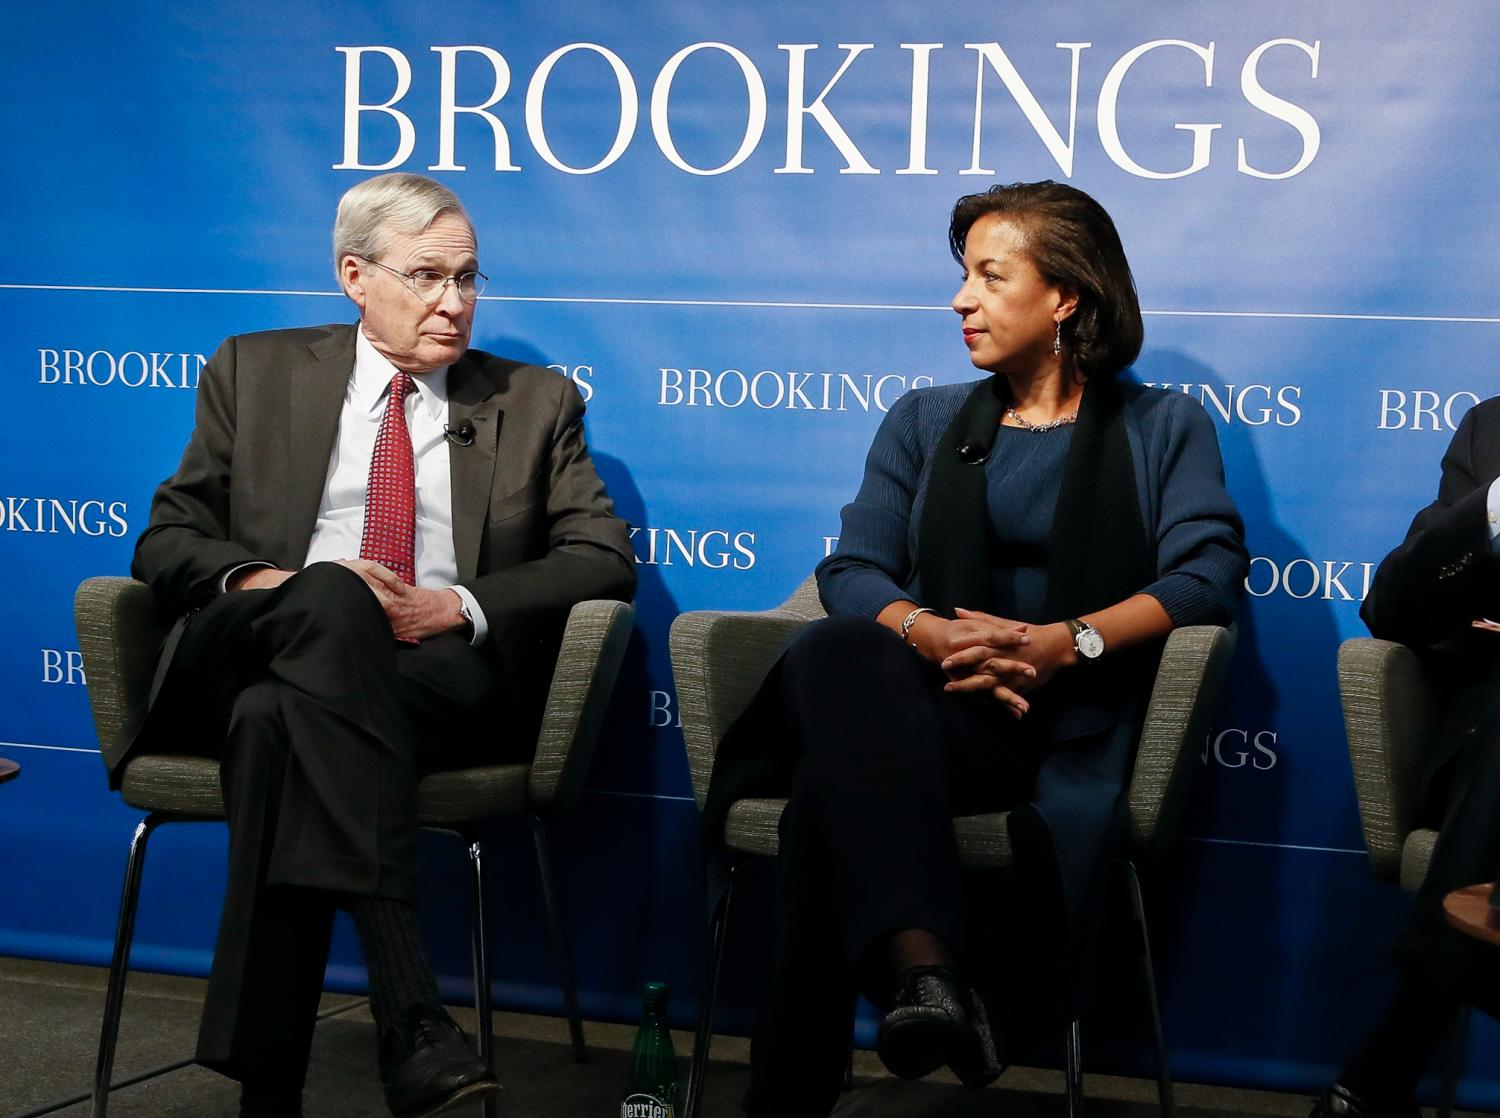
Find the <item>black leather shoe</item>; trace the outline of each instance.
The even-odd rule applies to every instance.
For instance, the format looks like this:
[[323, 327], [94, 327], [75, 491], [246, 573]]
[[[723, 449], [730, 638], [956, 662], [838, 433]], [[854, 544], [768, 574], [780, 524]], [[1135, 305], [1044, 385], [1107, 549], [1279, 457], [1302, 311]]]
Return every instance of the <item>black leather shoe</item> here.
[[399, 1118], [428, 1118], [498, 1091], [499, 1086], [449, 1015], [440, 1006], [418, 1005], [411, 1009], [402, 1025], [381, 1033], [379, 1040], [379, 1063], [388, 1107]]
[[1342, 1085], [1336, 1083], [1323, 1095], [1316, 1100], [1308, 1118], [1421, 1118], [1421, 1112], [1414, 1100], [1393, 1104], [1382, 1102], [1375, 1104], [1369, 1103]]
[[946, 1064], [968, 1089], [986, 1086], [1001, 1074], [1005, 1068], [999, 1063], [984, 1006], [975, 992], [963, 986], [954, 972], [946, 967], [911, 967], [898, 978], [895, 1008], [884, 1017], [877, 1032], [877, 1051], [884, 1065], [897, 1077], [918, 1079]]

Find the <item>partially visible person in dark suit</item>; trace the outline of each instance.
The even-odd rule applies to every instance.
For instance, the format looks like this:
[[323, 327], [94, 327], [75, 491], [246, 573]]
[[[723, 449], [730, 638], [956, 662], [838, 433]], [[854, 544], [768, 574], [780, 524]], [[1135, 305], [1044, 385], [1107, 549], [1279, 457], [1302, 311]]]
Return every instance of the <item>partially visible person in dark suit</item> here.
[[198, 1043], [197, 1061], [241, 1081], [243, 1117], [296, 1118], [336, 907], [352, 913], [367, 963], [386, 1099], [396, 1115], [433, 1115], [498, 1088], [445, 1010], [419, 940], [416, 913], [416, 784], [425, 771], [529, 758], [563, 626], [574, 602], [633, 593], [634, 556], [585, 446], [581, 397], [566, 377], [468, 348], [476, 300], [483, 285], [475, 232], [459, 199], [439, 182], [396, 173], [356, 184], [341, 199], [333, 233], [335, 274], [360, 313], [358, 323], [250, 334], [226, 339], [202, 372], [194, 430], [176, 473], [159, 486], [131, 568], [179, 618], [164, 650], [149, 712], [114, 780], [134, 753], [201, 750], [220, 759], [230, 836], [227, 890]]
[[[1049, 1022], [1071, 1003], [1100, 890], [1101, 868], [1120, 836], [1133, 749], [1162, 642], [1174, 626], [1228, 622], [1247, 564], [1240, 519], [1226, 489], [1214, 425], [1195, 400], [1118, 380], [1140, 351], [1144, 331], [1130, 269], [1113, 222], [1096, 200], [1071, 186], [1047, 182], [1001, 186], [959, 200], [950, 218], [949, 247], [961, 270], [954, 331], [984, 379], [911, 391], [892, 406], [870, 448], [860, 492], [844, 509], [839, 546], [816, 570], [827, 617], [797, 636], [719, 752], [703, 817], [709, 844], [721, 844], [727, 807], [742, 796], [784, 795], [770, 973], [753, 1042], [750, 1115], [826, 1115], [837, 1098], [859, 991], [887, 1010], [876, 1039], [881, 1058], [895, 1074], [916, 1078], [948, 1064], [967, 1086], [983, 1086], [1015, 1055], [994, 1037], [967, 958], [954, 815], [1006, 810], [1021, 890], [1005, 916], [1020, 943], [1012, 962], [1041, 988]], [[1036, 1035], [1034, 1016], [1011, 1033]]]
[[1500, 1017], [1500, 950], [1449, 927], [1442, 912], [1443, 897], [1454, 889], [1494, 880], [1500, 871], [1500, 651], [1500, 441], [1500, 397], [1472, 407], [1461, 422], [1444, 457], [1437, 499], [1417, 514], [1403, 543], [1381, 563], [1360, 614], [1374, 636], [1414, 647], [1444, 700], [1445, 716], [1422, 775], [1424, 824], [1441, 829], [1429, 870], [1392, 954], [1402, 976], [1388, 1011], [1312, 1111], [1314, 1118], [1330, 1115], [1413, 1118], [1420, 1113], [1413, 1095], [1427, 1060], [1466, 1003]]

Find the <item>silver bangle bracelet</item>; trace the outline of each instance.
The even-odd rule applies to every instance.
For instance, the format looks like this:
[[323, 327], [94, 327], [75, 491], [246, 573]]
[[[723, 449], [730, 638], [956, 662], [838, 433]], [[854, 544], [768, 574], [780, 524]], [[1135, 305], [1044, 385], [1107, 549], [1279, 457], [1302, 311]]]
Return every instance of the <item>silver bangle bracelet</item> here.
[[923, 614], [936, 614], [935, 610], [928, 607], [917, 607], [906, 615], [900, 626], [900, 633], [903, 643], [910, 645], [910, 629], [918, 617]]

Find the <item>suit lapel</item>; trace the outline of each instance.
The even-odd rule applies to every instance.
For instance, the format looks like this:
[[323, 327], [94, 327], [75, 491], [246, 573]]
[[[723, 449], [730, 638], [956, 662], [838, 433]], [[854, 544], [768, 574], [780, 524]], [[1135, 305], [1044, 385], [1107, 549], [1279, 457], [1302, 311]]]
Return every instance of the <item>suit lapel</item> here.
[[292, 564], [299, 565], [305, 560], [338, 431], [340, 413], [354, 365], [355, 327], [346, 327], [310, 346], [308, 358], [289, 369], [288, 424], [289, 437], [287, 489], [285, 500], [287, 553]]
[[1482, 485], [1489, 485], [1500, 473], [1500, 411], [1494, 403], [1490, 403], [1475, 413], [1477, 427], [1471, 443], [1475, 449], [1474, 473]]
[[474, 443], [468, 446], [450, 444], [449, 455], [452, 498], [452, 530], [458, 581], [476, 577], [480, 549], [493, 487], [499, 435], [503, 417], [498, 401], [492, 399], [497, 387], [483, 372], [475, 360], [467, 355], [450, 366], [448, 384], [450, 426], [457, 431], [469, 423], [474, 429]]

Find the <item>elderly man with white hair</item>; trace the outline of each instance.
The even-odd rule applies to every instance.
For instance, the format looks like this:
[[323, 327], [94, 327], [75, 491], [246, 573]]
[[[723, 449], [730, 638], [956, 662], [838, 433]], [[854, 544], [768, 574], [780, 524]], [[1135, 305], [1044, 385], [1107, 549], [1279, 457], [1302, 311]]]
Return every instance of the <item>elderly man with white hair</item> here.
[[386, 1099], [395, 1115], [433, 1115], [498, 1088], [444, 1009], [420, 944], [416, 914], [416, 781], [427, 771], [529, 757], [566, 613], [578, 600], [630, 596], [636, 576], [626, 525], [616, 517], [584, 443], [582, 398], [564, 376], [468, 348], [475, 305], [483, 284], [474, 229], [459, 199], [437, 181], [396, 173], [358, 183], [340, 200], [333, 238], [339, 284], [359, 310], [359, 322], [229, 337], [202, 371], [194, 430], [176, 472], [158, 488], [131, 567], [180, 618], [165, 647], [150, 710], [128, 754], [207, 746], [220, 760], [230, 834], [228, 884], [198, 1045], [198, 1061], [242, 1082], [241, 1116], [297, 1116], [335, 908], [351, 912], [366, 956]]

